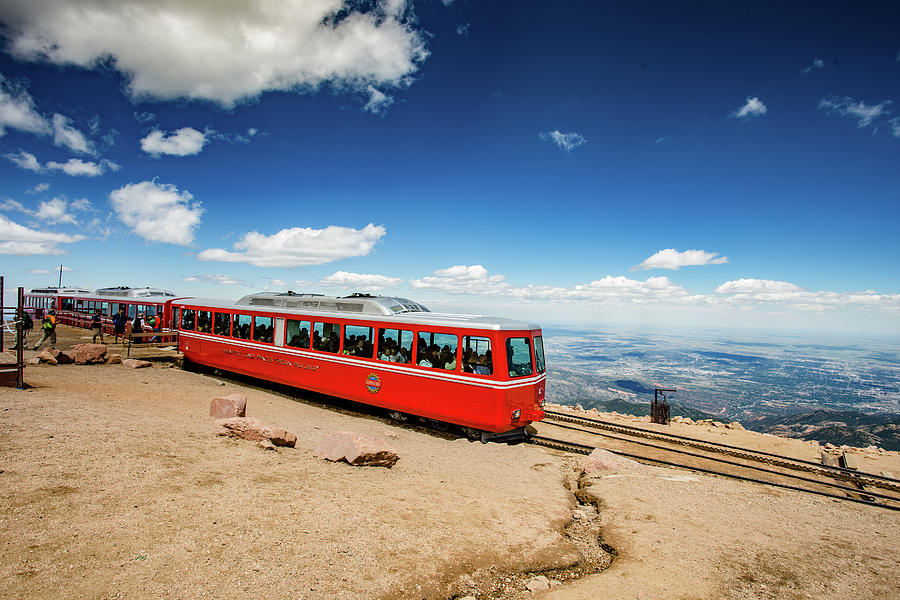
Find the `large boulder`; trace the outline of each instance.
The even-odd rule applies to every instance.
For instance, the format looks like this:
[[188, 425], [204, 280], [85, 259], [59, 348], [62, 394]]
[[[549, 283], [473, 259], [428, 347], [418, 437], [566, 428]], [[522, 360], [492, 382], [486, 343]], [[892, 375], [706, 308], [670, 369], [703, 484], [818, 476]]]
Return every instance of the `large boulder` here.
[[53, 365], [59, 364], [56, 358], [49, 350], [46, 350], [36, 355], [40, 362]]
[[107, 347], [105, 344], [79, 344], [74, 347], [73, 352], [74, 362], [79, 365], [92, 364], [102, 364], [106, 361]]
[[152, 366], [152, 362], [148, 361], [136, 359], [129, 359], [131, 358], [122, 360], [122, 364], [127, 367], [136, 369], [141, 368], [147, 368]]
[[217, 420], [215, 434], [221, 436], [228, 436], [257, 442], [267, 438], [276, 446], [294, 447], [297, 440], [296, 435], [281, 428], [267, 426], [257, 419], [248, 417], [232, 417]]
[[380, 466], [391, 468], [399, 459], [397, 451], [385, 442], [367, 435], [346, 431], [332, 433], [325, 437], [318, 445], [313, 452], [316, 457], [332, 461], [346, 460], [349, 464], [357, 466]]
[[235, 417], [244, 417], [246, 414], [246, 407], [247, 399], [244, 395], [235, 393], [225, 396], [215, 398], [211, 401], [210, 412], [210, 416], [219, 419]]
[[123, 360], [120, 354], [111, 354], [107, 356], [107, 364], [122, 364]]

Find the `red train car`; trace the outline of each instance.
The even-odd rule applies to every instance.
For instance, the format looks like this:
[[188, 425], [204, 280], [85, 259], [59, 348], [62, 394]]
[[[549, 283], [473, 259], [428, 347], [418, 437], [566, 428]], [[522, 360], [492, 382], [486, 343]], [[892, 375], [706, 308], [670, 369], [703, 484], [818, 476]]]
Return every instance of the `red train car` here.
[[474, 315], [434, 313], [416, 302], [401, 298], [355, 294], [346, 298], [288, 292], [250, 294], [233, 303], [192, 298], [173, 300], [173, 317], [179, 328], [179, 348], [189, 361], [376, 406], [400, 413], [420, 416], [438, 422], [456, 424], [487, 439], [502, 434], [511, 437], [522, 435], [527, 424], [542, 419], [546, 373], [541, 330], [538, 326], [514, 320]]
[[101, 313], [104, 331], [113, 332], [112, 317], [123, 308], [129, 321], [142, 312], [146, 319], [155, 315], [161, 315], [165, 328], [171, 323], [171, 302], [177, 297], [173, 292], [156, 288], [134, 288], [121, 286], [95, 289], [68, 287], [61, 288], [53, 287], [32, 289], [24, 298], [26, 308], [34, 317], [38, 318], [49, 309], [55, 309], [58, 323], [87, 328], [91, 328], [91, 317], [98, 309]]

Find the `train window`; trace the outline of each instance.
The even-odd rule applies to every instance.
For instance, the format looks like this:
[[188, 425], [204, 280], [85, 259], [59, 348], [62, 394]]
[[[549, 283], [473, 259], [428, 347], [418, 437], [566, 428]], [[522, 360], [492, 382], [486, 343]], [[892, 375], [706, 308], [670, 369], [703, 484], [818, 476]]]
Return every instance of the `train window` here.
[[211, 311], [197, 311], [197, 326], [196, 328], [198, 332], [211, 333], [212, 329], [212, 315]]
[[173, 307], [173, 314], [172, 318], [173, 328], [177, 328], [179, 323], [180, 323], [180, 313], [181, 309], [178, 307]]
[[539, 374], [545, 372], [545, 360], [542, 340], [542, 336], [534, 336], [534, 347], [536, 370]]
[[457, 358], [458, 336], [451, 334], [419, 331], [418, 335], [416, 353], [417, 351], [417, 365], [448, 370], [457, 370]]
[[222, 313], [216, 312], [214, 316], [214, 327], [213, 332], [217, 335], [226, 336], [230, 336], [231, 332], [231, 313]]
[[255, 341], [266, 343], [272, 343], [273, 341], [274, 323], [273, 325], [274, 319], [270, 317], [254, 316], [253, 339]]
[[148, 317], [153, 316], [157, 314], [157, 306], [155, 305], [149, 305], [145, 306], [145, 316]]
[[232, 337], [250, 340], [252, 317], [248, 315], [235, 315], [232, 330]]
[[78, 312], [83, 312], [84, 308], [83, 305], [84, 301], [82, 300], [76, 300], [75, 305], [75, 311]]
[[463, 340], [462, 367], [465, 372], [486, 375], [491, 375], [493, 371], [492, 362], [492, 355], [490, 339], [485, 337], [464, 336]]
[[311, 325], [310, 321], [304, 321], [288, 319], [286, 323], [286, 343], [288, 346], [308, 349], [310, 346], [310, 333]]
[[109, 303], [107, 302], [102, 302], [101, 305], [102, 314], [107, 315], [109, 314]]
[[336, 323], [316, 322], [313, 329], [313, 341], [312, 345], [314, 350], [336, 353], [339, 352], [340, 338], [340, 325]]
[[[181, 329], [188, 330], [194, 330], [195, 326], [195, 311], [191, 309], [183, 309], [182, 313], [181, 324]], [[133, 312], [134, 305], [129, 305], [129, 313]]]
[[508, 372], [510, 377], [516, 377], [530, 375], [533, 373], [533, 365], [531, 356], [530, 341], [528, 338], [507, 338], [506, 343]]
[[350, 356], [366, 358], [373, 358], [374, 350], [373, 328], [369, 327], [353, 325], [345, 325], [344, 349], [343, 353]]
[[412, 348], [413, 332], [408, 330], [388, 329], [379, 329], [378, 348], [378, 356], [379, 360], [409, 364], [412, 354]]

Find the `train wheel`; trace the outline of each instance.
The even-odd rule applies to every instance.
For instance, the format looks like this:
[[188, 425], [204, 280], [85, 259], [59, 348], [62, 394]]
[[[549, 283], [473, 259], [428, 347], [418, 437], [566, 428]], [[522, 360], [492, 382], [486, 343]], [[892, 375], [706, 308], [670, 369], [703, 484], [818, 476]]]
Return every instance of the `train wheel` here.
[[469, 427], [463, 427], [462, 430], [467, 439], [473, 441], [481, 439], [481, 431], [477, 429]]

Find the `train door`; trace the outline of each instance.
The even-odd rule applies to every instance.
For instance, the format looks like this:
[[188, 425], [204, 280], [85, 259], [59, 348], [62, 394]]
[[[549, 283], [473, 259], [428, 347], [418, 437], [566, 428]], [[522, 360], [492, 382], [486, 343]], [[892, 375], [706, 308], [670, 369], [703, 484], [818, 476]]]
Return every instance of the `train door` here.
[[280, 347], [284, 345], [284, 328], [285, 322], [284, 318], [280, 317], [276, 317], [275, 321], [274, 338], [274, 345]]

